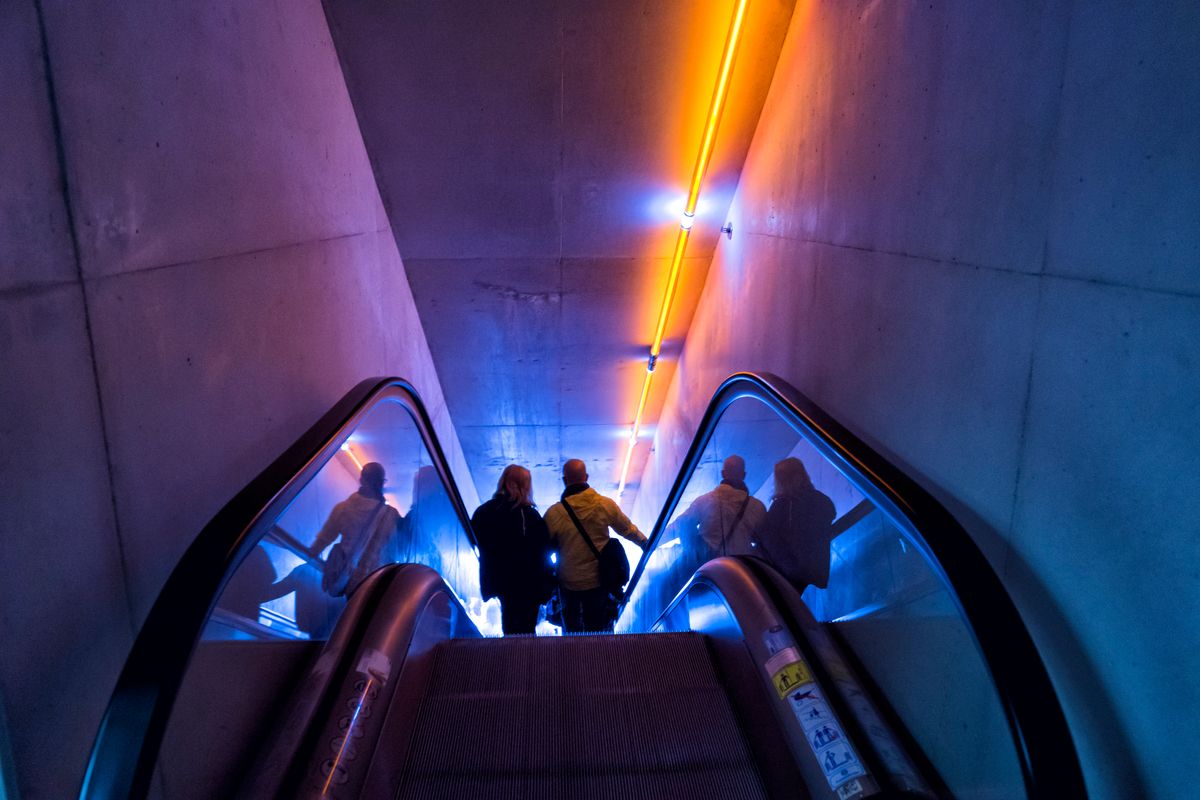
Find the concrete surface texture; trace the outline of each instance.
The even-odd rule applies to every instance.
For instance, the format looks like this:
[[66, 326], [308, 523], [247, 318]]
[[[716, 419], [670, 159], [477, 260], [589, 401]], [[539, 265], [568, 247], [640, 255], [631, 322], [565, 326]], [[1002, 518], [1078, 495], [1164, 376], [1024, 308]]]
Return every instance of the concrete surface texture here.
[[320, 3], [250, 4], [65, 3], [55, 1], [0, 4], [0, 215], [0, 496], [5, 511], [0, 558], [0, 686], [22, 799], [67, 797], [77, 790], [96, 725], [137, 625], [189, 541], [221, 506], [360, 379], [395, 373], [410, 378], [426, 399], [463, 487], [473, 486], [454, 434], [394, 240], [390, 233]]
[[[584, 457], [600, 491], [615, 491], [694, 160], [734, 3], [667, 0], [641, 4], [555, 0], [515, 3], [446, 2], [397, 4], [380, 0], [325, 3], [360, 124], [454, 419], [482, 496], [491, 495], [503, 466], [516, 461], [533, 469], [535, 497], [544, 507], [562, 491], [558, 473], [565, 457]], [[750, 5], [727, 106], [667, 338], [666, 352], [650, 404], [652, 420], [666, 388], [776, 62], [793, 0], [758, 0]]]
[[1200, 151], [1196, 131], [1200, 129], [1200, 11], [1194, 3], [802, 3], [797, 8], [730, 213], [736, 236], [719, 244], [665, 406], [635, 512], [638, 524], [651, 523], [711, 392], [730, 371], [749, 368], [778, 372], [914, 476], [955, 512], [995, 566], [1029, 624], [1063, 698], [1093, 798], [1183, 798], [1195, 795], [1191, 766], [1200, 747], [1200, 696], [1192, 678], [1200, 669], [1197, 484], [1200, 480], [1200, 379], [1195, 354], [1200, 335]]

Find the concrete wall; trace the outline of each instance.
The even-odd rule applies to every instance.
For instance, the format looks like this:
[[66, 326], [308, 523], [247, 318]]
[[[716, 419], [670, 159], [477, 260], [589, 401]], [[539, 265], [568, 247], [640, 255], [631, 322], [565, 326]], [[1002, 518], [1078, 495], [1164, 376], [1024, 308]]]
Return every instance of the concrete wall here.
[[0, 691], [7, 712], [22, 798], [62, 798], [76, 790], [94, 730], [137, 625], [188, 542], [216, 510], [359, 379], [395, 373], [412, 379], [427, 401], [464, 487], [475, 501], [401, 264], [388, 227], [319, 2], [166, 4], [143, 0], [121, 3], [46, 1], [0, 3], [0, 404], [0, 504], [5, 509], [0, 550]]
[[1067, 708], [1094, 798], [1191, 797], [1195, 792], [1192, 764], [1200, 746], [1198, 613], [1200, 388], [1196, 343], [1200, 341], [1200, 75], [1200, 7], [1190, 2], [799, 2], [732, 210], [734, 240], [720, 242], [661, 422], [634, 518], [650, 524], [712, 390], [730, 371], [748, 368], [778, 372], [912, 473], [956, 513], [992, 561], [1029, 623]]

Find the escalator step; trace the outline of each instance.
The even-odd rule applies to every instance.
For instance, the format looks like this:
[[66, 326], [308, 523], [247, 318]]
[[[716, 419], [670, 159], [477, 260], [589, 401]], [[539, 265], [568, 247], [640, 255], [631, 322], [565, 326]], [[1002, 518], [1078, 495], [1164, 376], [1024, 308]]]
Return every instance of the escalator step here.
[[637, 635], [454, 640], [439, 646], [430, 687], [423, 701], [399, 798], [731, 798], [753, 800], [766, 797], [757, 770], [713, 667], [705, 640], [697, 634]]

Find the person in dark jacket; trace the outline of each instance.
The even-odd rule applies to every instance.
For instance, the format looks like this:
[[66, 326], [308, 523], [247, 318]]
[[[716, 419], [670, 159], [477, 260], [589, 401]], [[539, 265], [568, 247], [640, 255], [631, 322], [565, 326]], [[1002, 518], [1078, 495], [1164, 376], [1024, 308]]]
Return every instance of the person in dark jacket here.
[[523, 467], [514, 464], [506, 467], [499, 481], [495, 495], [476, 510], [471, 520], [480, 551], [480, 582], [484, 599], [498, 597], [501, 603], [502, 625], [505, 634], [533, 634], [541, 605], [549, 599], [554, 583], [547, 526], [531, 500], [531, 474]]
[[775, 487], [760, 545], [764, 556], [801, 591], [810, 584], [824, 589], [828, 584], [831, 556], [831, 525], [836, 515], [836, 509], [829, 497], [815, 489], [802, 461], [790, 456], [777, 463], [774, 469]]

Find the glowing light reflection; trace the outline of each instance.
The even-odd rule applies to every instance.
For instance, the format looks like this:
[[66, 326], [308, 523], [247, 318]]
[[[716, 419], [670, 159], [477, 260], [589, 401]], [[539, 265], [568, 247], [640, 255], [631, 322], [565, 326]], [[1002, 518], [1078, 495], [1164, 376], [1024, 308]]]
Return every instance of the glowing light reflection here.
[[361, 472], [363, 467], [363, 463], [356, 455], [351, 447], [349, 442], [344, 442], [341, 447], [341, 451], [347, 454], [357, 469]]

